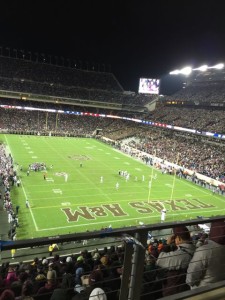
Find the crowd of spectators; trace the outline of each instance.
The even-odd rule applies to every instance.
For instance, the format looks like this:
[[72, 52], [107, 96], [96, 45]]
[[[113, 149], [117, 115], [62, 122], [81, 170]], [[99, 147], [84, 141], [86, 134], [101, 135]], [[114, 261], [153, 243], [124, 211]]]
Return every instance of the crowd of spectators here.
[[153, 121], [186, 128], [195, 129], [200, 131], [204, 131], [221, 133], [225, 133], [225, 114], [224, 110], [219, 110], [211, 108], [193, 108], [175, 107], [159, 105], [156, 110], [146, 117], [147, 118]]
[[15, 79], [24, 79], [24, 81], [29, 81], [46, 83], [58, 85], [69, 86], [75, 86], [87, 89], [97, 89], [117, 91], [122, 91], [122, 89], [114, 77], [112, 73], [96, 72], [80, 70], [61, 66], [57, 66], [43, 63], [34, 62], [26, 60], [12, 58], [6, 57], [0, 57], [0, 77]]
[[[69, 300], [115, 300], [119, 299], [122, 276], [124, 272], [125, 246], [124, 242], [121, 242], [120, 246], [105, 247], [100, 249], [96, 248], [92, 250], [83, 250], [77, 254], [60, 256], [55, 251], [52, 256], [48, 258], [44, 256], [40, 258], [36, 257], [31, 261], [17, 263], [11, 264], [7, 263], [3, 263], [0, 268], [0, 300], [38, 299], [43, 300], [47, 299], [54, 300], [60, 299]], [[225, 263], [225, 258], [223, 254], [225, 242], [225, 226], [223, 221], [214, 221], [208, 234], [199, 230], [197, 225], [193, 228], [182, 225], [178, 225], [173, 228], [172, 233], [165, 238], [157, 238], [149, 237], [145, 248], [144, 271], [143, 269], [141, 292], [141, 300], [146, 300], [150, 298], [154, 300], [166, 296], [173, 295], [179, 292], [186, 291], [211, 284], [225, 279], [225, 275], [223, 271]]]
[[19, 225], [18, 215], [19, 207], [20, 206], [13, 206], [11, 195], [11, 188], [12, 186], [16, 186], [16, 187], [20, 186], [20, 181], [16, 171], [14, 167], [13, 159], [10, 153], [8, 155], [6, 151], [5, 145], [1, 144], [0, 145], [0, 198], [2, 201], [3, 205], [3, 209], [7, 212], [9, 228], [8, 234], [8, 238], [12, 240], [16, 240], [16, 230]]
[[[224, 169], [225, 169], [224, 152], [224, 143], [216, 143], [198, 136], [186, 134], [179, 134], [175, 131], [155, 128], [148, 126], [139, 125], [134, 122], [124, 120], [90, 116], [86, 115], [82, 116], [76, 115], [51, 113], [36, 111], [32, 111], [9, 109], [4, 109], [0, 108], [0, 128], [9, 132], [28, 133], [38, 134], [37, 133], [57, 135], [88, 136], [94, 136], [97, 129], [101, 129], [101, 134], [113, 140], [121, 140], [131, 136], [137, 139], [132, 141], [131, 146], [151, 154], [155, 151], [159, 157], [172, 163], [176, 163], [183, 167], [224, 182], [225, 178]], [[179, 159], [173, 153], [179, 153]]]
[[182, 167], [220, 181], [225, 182], [225, 174], [224, 169], [225, 165], [224, 156], [224, 144], [215, 144], [196, 136], [185, 134], [182, 135], [172, 131], [157, 129], [150, 129], [142, 128], [136, 136], [137, 139], [130, 141], [128, 145], [150, 154], [154, 154], [160, 158], [171, 163], [174, 163]]
[[0, 90], [12, 91], [17, 93], [36, 94], [36, 95], [68, 98], [75, 101], [92, 101], [102, 103], [112, 103], [141, 106], [152, 101], [155, 97], [136, 94], [136, 93], [126, 94], [112, 73], [108, 73], [89, 71], [79, 70], [66, 67], [51, 65], [43, 63], [38, 63], [14, 58], [0, 57]]
[[[124, 251], [123, 244], [119, 247], [112, 246], [108, 248], [96, 249], [89, 251], [85, 250], [78, 254], [70, 256], [59, 257], [58, 253], [49, 258], [44, 257], [40, 258], [36, 257], [30, 262], [22, 262], [14, 265], [7, 263], [1, 265], [0, 270], [0, 299], [29, 299], [24, 296], [30, 296], [30, 299], [49, 299], [53, 300], [60, 299], [68, 300], [91, 299], [114, 300], [119, 299], [119, 293], [121, 282], [121, 276], [123, 272]], [[4, 298], [7, 289], [15, 298]]]
[[169, 97], [166, 97], [167, 100], [171, 100], [175, 101], [176, 100], [192, 102], [198, 104], [206, 102], [207, 103], [220, 103], [224, 102], [225, 94], [225, 84], [224, 80], [217, 81], [215, 80], [211, 80], [213, 81], [209, 81], [193, 82], [185, 87], [186, 88], [181, 89]]

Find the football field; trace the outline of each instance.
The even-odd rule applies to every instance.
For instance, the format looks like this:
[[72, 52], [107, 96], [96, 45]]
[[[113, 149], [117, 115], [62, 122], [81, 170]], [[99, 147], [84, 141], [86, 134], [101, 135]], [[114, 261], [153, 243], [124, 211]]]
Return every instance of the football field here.
[[[220, 196], [187, 181], [161, 172], [146, 165], [140, 161], [130, 157], [107, 145], [97, 140], [89, 138], [71, 138], [10, 135], [0, 134], [0, 142], [6, 143], [8, 151], [12, 154], [18, 175], [21, 181], [21, 187], [12, 187], [11, 196], [14, 207], [20, 206], [18, 217], [20, 226], [17, 230], [17, 239], [40, 237], [97, 230], [111, 226], [115, 228], [137, 225], [141, 222], [145, 224], [159, 223], [162, 208], [167, 208], [166, 221], [174, 221], [195, 218], [199, 216], [213, 216], [225, 214], [225, 197]], [[46, 170], [35, 171], [31, 170], [28, 176], [27, 172], [29, 165], [40, 163], [46, 164]], [[119, 171], [125, 171], [130, 174], [129, 179], [124, 176], [119, 175]], [[29, 199], [30, 207], [26, 208], [25, 200]]]

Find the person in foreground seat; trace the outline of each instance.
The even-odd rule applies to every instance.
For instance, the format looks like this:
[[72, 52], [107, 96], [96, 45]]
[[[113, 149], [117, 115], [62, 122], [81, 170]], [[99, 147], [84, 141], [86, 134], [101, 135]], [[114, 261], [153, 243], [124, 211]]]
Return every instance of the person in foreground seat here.
[[205, 244], [197, 248], [191, 261], [188, 268], [187, 273], [186, 283], [192, 288], [196, 288], [209, 285], [210, 283], [214, 283], [225, 279], [225, 225], [225, 221], [216, 221], [212, 222], [208, 240], [205, 243]]
[[186, 278], [186, 274], [188, 266], [193, 256], [195, 250], [195, 246], [192, 243], [189, 230], [184, 226], [179, 226], [174, 228], [173, 229], [173, 235], [167, 239], [167, 245], [162, 249], [156, 262], [156, 265], [162, 269], [159, 272], [159, 276], [162, 280], [163, 292], [163, 296], [172, 295], [184, 291], [191, 289], [185, 282]]

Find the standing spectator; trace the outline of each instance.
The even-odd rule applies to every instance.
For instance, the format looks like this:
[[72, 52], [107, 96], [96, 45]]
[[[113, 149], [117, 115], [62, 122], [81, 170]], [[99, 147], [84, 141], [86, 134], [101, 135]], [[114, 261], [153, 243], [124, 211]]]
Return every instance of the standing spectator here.
[[191, 241], [190, 234], [189, 230], [184, 226], [180, 226], [173, 228], [173, 235], [167, 239], [167, 244], [172, 246], [175, 242], [176, 247], [175, 250], [170, 250], [166, 252], [162, 249], [157, 260], [156, 265], [161, 268], [162, 275], [163, 293], [163, 297], [175, 294], [183, 291], [190, 290], [189, 286], [185, 283], [187, 269], [195, 250], [195, 248]]
[[225, 274], [224, 270], [225, 262], [225, 221], [214, 221], [211, 225], [209, 236], [209, 240], [203, 245], [197, 248], [191, 261], [188, 268], [186, 281], [188, 285], [192, 288], [196, 288], [204, 286], [207, 286], [211, 284], [225, 279]]

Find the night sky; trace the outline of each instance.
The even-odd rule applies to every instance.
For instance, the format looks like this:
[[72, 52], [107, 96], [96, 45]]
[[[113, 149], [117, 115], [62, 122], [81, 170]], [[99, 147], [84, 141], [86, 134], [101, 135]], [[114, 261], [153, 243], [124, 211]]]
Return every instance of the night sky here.
[[138, 91], [139, 77], [158, 78], [167, 78], [167, 74], [171, 71], [189, 64], [195, 67], [205, 64], [212, 64], [225, 61], [225, 22], [223, 1], [195, 0], [184, 1], [164, 0], [91, 0], [37, 1], [33, 0], [27, 1], [16, 1], [10, 0], [1, 2], [0, 35], [0, 46], [21, 49], [29, 51], [61, 56], [68, 58], [97, 63], [111, 64], [112, 71], [125, 90]]

